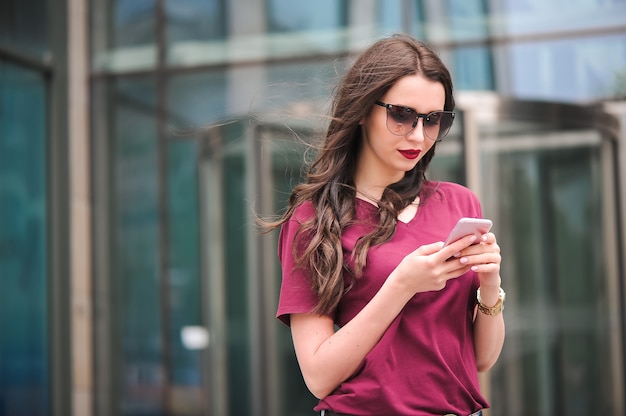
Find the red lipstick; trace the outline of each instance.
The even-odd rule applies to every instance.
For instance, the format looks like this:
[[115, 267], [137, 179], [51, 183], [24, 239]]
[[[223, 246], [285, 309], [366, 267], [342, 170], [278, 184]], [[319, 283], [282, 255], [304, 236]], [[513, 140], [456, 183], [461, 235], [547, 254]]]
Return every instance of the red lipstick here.
[[399, 150], [399, 151], [405, 158], [410, 159], [415, 159], [420, 155], [421, 151], [422, 150]]

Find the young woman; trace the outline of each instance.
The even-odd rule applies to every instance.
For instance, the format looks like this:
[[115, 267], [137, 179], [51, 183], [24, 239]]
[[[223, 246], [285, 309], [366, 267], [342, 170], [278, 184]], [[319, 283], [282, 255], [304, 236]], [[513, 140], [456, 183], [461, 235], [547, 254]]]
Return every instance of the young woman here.
[[408, 36], [398, 35], [378, 41], [357, 58], [339, 86], [332, 107], [332, 121], [304, 182], [293, 189], [285, 215], [272, 226], [281, 226], [278, 251], [283, 274], [277, 317], [291, 328], [295, 351], [307, 387], [320, 400], [315, 410], [326, 415], [475, 415], [489, 405], [479, 391], [478, 372], [487, 370], [496, 362], [503, 344], [505, 331], [501, 312], [504, 293], [500, 288], [500, 251], [494, 233], [464, 237], [444, 247], [443, 241], [460, 217], [482, 217], [480, 204], [474, 194], [458, 184], [426, 181], [425, 172], [434, 154], [436, 143], [445, 137], [454, 119], [451, 75], [434, 52], [424, 44]]

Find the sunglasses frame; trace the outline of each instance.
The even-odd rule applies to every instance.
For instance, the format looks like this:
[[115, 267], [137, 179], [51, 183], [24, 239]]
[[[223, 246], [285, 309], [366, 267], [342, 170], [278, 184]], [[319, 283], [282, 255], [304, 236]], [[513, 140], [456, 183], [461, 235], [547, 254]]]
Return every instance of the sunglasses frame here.
[[[454, 121], [455, 117], [455, 112], [449, 111], [434, 111], [426, 114], [424, 113], [419, 113], [414, 109], [410, 107], [385, 103], [379, 100], [374, 103], [380, 106], [386, 108], [386, 125], [389, 132], [394, 135], [399, 136], [404, 136], [411, 133], [416, 127], [420, 118], [424, 119], [424, 122], [429, 121], [429, 117], [435, 114], [445, 114], [450, 115], [451, 120], [449, 125], [445, 131], [445, 135], [438, 134], [436, 138], [431, 138], [426, 132], [426, 126], [424, 123], [424, 135], [434, 141], [440, 141], [447, 136]], [[389, 126], [388, 121], [390, 112], [394, 107], [406, 110], [410, 110], [414, 115], [415, 119], [412, 123], [412, 128], [406, 132], [399, 134], [394, 132]]]

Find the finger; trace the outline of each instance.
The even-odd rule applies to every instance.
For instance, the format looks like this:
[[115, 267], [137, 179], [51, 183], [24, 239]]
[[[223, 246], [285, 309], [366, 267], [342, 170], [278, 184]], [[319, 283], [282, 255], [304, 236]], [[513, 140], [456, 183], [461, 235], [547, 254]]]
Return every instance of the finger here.
[[489, 244], [493, 244], [496, 243], [496, 238], [494, 233], [490, 232], [489, 233], [483, 234], [481, 237], [480, 241], [483, 243]]
[[458, 240], [446, 246], [442, 247], [439, 253], [444, 260], [446, 260], [452, 257], [459, 257], [462, 251], [469, 246], [474, 243], [478, 238], [474, 235], [469, 235]]
[[443, 278], [446, 281], [458, 278], [464, 275], [471, 270], [471, 266], [469, 265], [465, 265], [457, 264], [453, 266], [448, 271], [442, 274]]
[[[481, 242], [480, 244], [476, 244], [472, 245], [465, 249], [463, 249], [457, 257], [458, 258], [472, 256], [477, 256], [483, 254], [488, 254], [492, 253], [499, 254], [500, 252], [500, 247], [495, 241], [491, 241], [490, 237], [487, 237], [489, 241], [487, 242]], [[477, 261], [474, 262], [477, 263]]]
[[419, 255], [429, 255], [437, 252], [441, 250], [444, 244], [443, 242], [438, 242], [434, 243], [421, 246], [416, 250], [415, 249], [414, 254]]
[[481, 274], [499, 274], [500, 270], [500, 265], [495, 263], [490, 263], [486, 264], [480, 264], [472, 265], [469, 269], [474, 272]]
[[488, 251], [474, 254], [465, 254], [457, 260], [460, 264], [467, 265], [494, 264], [501, 264], [501, 257], [498, 251]]

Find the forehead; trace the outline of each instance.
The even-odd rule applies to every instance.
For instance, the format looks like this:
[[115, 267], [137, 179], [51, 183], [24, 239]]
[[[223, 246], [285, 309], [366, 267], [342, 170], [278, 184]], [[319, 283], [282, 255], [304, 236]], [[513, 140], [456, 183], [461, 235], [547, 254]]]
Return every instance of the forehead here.
[[403, 77], [397, 80], [381, 99], [383, 101], [390, 104], [400, 105], [410, 107], [420, 112], [425, 113], [437, 110], [443, 110], [445, 102], [445, 90], [443, 84], [428, 79], [422, 75], [418, 74]]

